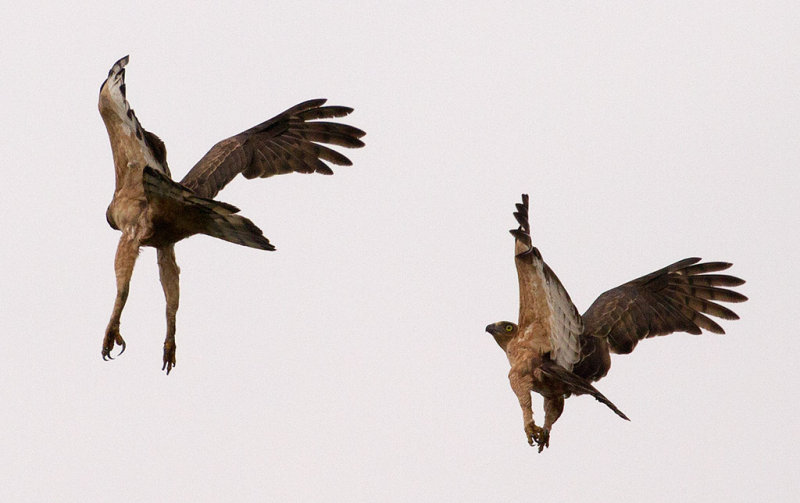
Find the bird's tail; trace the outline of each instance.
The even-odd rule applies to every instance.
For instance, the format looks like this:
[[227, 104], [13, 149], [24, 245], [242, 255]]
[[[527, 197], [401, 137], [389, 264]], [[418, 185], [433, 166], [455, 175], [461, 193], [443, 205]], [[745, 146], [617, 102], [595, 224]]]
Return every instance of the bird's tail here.
[[146, 196], [152, 204], [163, 205], [167, 211], [179, 212], [181, 216], [181, 224], [176, 224], [176, 232], [183, 237], [198, 233], [204, 234], [241, 245], [264, 250], [276, 250], [263, 233], [251, 220], [236, 214], [240, 210], [233, 205], [198, 196], [188, 189], [157, 170], [147, 166], [143, 172], [143, 182]]
[[[587, 382], [588, 388], [589, 388], [586, 393], [591, 395], [597, 400], [604, 404], [608, 407], [620, 417], [624, 419], [629, 421], [629, 418], [598, 390], [593, 386]], [[582, 394], [577, 392], [574, 394]]]
[[611, 409], [620, 417], [629, 421], [629, 418], [588, 381], [577, 375], [565, 369], [554, 362], [547, 362], [540, 367], [544, 375], [566, 384], [570, 394], [581, 395], [588, 394]]

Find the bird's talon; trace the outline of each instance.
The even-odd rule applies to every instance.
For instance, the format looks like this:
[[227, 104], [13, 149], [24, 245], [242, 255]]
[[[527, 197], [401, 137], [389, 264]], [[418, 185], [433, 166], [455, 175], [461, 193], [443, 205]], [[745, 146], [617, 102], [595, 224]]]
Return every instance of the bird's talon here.
[[167, 376], [175, 365], [176, 367], [176, 360], [175, 355], [176, 345], [172, 342], [165, 342], [164, 347], [163, 360], [162, 371], [166, 371]]
[[115, 359], [110, 355], [116, 344], [122, 347], [122, 348], [118, 356], [124, 352], [126, 348], [126, 343], [118, 331], [118, 329], [108, 329], [104, 338], [102, 351], [101, 352], [104, 361], [109, 361]]
[[542, 434], [543, 429], [535, 424], [534, 421], [530, 421], [525, 427], [525, 431], [528, 441], [529, 445], [533, 446], [535, 441], [538, 444]]
[[541, 428], [536, 438], [536, 441], [538, 445], [538, 451], [539, 453], [543, 452], [544, 448], [549, 447], [549, 436], [550, 430], [546, 428]]

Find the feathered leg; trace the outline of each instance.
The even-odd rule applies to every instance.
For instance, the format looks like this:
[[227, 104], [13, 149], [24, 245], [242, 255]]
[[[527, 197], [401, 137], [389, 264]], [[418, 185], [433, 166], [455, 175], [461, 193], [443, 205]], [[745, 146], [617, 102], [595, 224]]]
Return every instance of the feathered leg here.
[[544, 402], [545, 418], [545, 423], [536, 439], [538, 446], [538, 452], [542, 452], [545, 447], [549, 447], [549, 436], [553, 425], [558, 419], [563, 412], [565, 400], [563, 395], [560, 395], [554, 398], [545, 398]]
[[531, 395], [532, 383], [532, 378], [530, 374], [521, 373], [512, 369], [509, 374], [509, 378], [512, 389], [517, 396], [523, 415], [523, 421], [524, 429], [529, 445], [533, 445], [536, 438], [541, 435], [542, 428], [535, 424], [533, 416]]
[[162, 369], [168, 374], [176, 364], [175, 354], [176, 350], [175, 338], [176, 324], [176, 315], [179, 304], [179, 276], [180, 270], [176, 262], [173, 244], [169, 246], [157, 249], [157, 257], [159, 269], [160, 279], [166, 300], [166, 310], [167, 332], [164, 343], [163, 364]]
[[139, 251], [139, 244], [138, 239], [124, 232], [118, 244], [115, 260], [115, 271], [117, 287], [117, 293], [111, 317], [107, 327], [103, 343], [102, 354], [104, 360], [114, 359], [109, 355], [116, 344], [122, 347], [120, 354], [126, 350], [126, 344], [119, 332], [121, 314], [128, 296], [132, 273]]

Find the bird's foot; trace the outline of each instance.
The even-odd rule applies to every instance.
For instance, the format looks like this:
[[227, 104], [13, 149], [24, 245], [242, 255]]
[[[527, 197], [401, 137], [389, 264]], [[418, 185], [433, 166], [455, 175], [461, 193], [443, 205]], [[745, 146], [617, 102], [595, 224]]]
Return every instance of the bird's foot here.
[[122, 348], [118, 356], [125, 352], [126, 344], [119, 332], [119, 328], [107, 328], [103, 343], [102, 354], [104, 360], [112, 360], [111, 353], [115, 345], [119, 345]]
[[174, 341], [165, 341], [164, 345], [163, 360], [162, 370], [166, 370], [166, 374], [168, 375], [173, 367], [176, 365], [176, 360], [175, 355], [176, 349], [176, 345]]
[[540, 437], [543, 430], [541, 427], [537, 426], [532, 419], [525, 427], [525, 431], [529, 445], [533, 446], [535, 440], [538, 443]]
[[538, 433], [535, 437], [536, 442], [538, 446], [538, 452], [541, 453], [545, 447], [549, 447], [549, 443], [550, 431], [548, 428], [540, 428]]

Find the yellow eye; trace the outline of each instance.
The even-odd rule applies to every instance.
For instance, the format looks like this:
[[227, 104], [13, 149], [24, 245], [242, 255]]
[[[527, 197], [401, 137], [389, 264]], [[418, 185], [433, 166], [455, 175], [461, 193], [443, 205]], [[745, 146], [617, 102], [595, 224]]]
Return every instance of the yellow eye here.
[[513, 331], [513, 325], [509, 325], [511, 324], [507, 325], [506, 324], [505, 329], [508, 333], [509, 332]]

